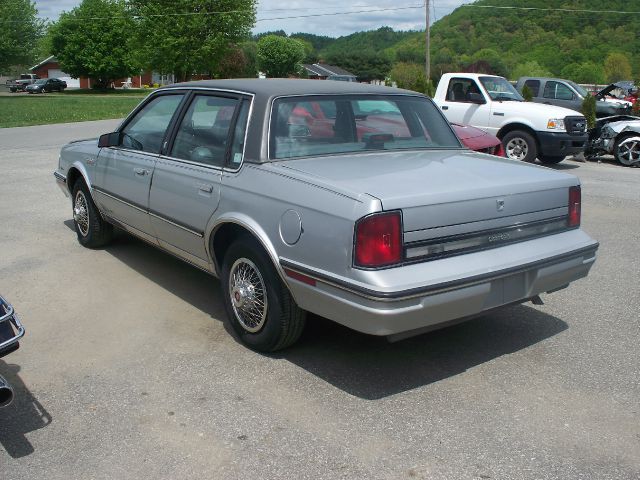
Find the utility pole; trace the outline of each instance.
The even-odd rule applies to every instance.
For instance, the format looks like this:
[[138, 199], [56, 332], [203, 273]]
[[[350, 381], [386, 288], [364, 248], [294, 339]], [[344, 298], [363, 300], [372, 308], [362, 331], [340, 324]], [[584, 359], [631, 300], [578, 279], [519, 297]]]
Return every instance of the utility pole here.
[[425, 0], [426, 12], [426, 40], [425, 38], [426, 44], [426, 77], [428, 82], [430, 79], [430, 0]]

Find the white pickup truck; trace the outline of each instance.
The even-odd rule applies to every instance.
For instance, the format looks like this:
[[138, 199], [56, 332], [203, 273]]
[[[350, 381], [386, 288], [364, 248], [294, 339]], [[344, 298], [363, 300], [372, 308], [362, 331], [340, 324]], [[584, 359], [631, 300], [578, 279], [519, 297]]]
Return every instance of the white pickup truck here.
[[575, 111], [560, 107], [526, 102], [513, 86], [503, 77], [482, 74], [466, 73], [446, 73], [441, 77], [433, 99], [451, 123], [468, 124], [482, 129], [497, 136], [502, 142], [508, 158], [532, 162], [537, 158], [543, 163], [550, 164], [560, 163], [565, 157], [583, 151], [587, 142], [586, 119]]

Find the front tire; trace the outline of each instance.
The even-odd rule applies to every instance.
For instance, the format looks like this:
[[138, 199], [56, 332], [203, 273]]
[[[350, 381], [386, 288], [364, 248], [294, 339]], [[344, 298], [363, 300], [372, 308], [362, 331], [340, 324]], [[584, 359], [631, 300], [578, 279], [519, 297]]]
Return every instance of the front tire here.
[[306, 312], [298, 307], [276, 271], [271, 261], [260, 244], [249, 236], [243, 236], [236, 240], [229, 248], [224, 257], [221, 278], [225, 308], [227, 313], [227, 321], [242, 343], [254, 350], [262, 352], [271, 352], [283, 349], [296, 342], [304, 329], [306, 318]]
[[91, 197], [88, 189], [83, 180], [79, 180], [74, 184], [72, 200], [74, 224], [79, 243], [88, 248], [95, 248], [103, 246], [107, 244], [111, 241], [113, 234], [113, 226], [103, 220]]
[[635, 163], [637, 164], [640, 157], [640, 136], [634, 135], [626, 135], [617, 140], [614, 146], [613, 153], [617, 161], [626, 166], [629, 166]]
[[536, 142], [532, 135], [524, 131], [518, 130], [510, 131], [502, 138], [502, 142], [505, 152], [506, 157], [515, 160], [527, 162], [534, 162], [538, 154], [538, 150]]

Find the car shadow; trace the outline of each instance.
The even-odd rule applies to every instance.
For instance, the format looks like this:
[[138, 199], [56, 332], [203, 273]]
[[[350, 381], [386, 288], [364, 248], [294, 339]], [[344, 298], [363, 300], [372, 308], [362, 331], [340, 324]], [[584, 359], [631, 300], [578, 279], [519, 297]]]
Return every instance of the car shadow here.
[[[306, 328], [299, 342], [288, 350], [265, 356], [284, 359], [344, 391], [362, 399], [375, 400], [423, 386], [451, 377], [501, 356], [519, 351], [564, 331], [569, 327], [564, 321], [523, 304], [500, 309], [483, 317], [395, 343], [390, 343], [384, 338], [359, 333], [316, 315], [309, 314]], [[218, 280], [178, 259], [124, 232], [118, 231], [113, 242], [105, 251], [168, 291], [207, 314], [219, 320], [226, 316]]]
[[150, 280], [208, 315], [218, 319], [222, 319], [225, 311], [219, 286], [219, 281], [213, 276], [190, 265], [183, 261], [116, 228], [113, 242], [103, 250]]
[[564, 321], [528, 306], [518, 305], [505, 308], [472, 320], [395, 343], [390, 343], [384, 338], [362, 334], [315, 315], [309, 317], [306, 330], [298, 344], [278, 355], [347, 393], [366, 400], [375, 400], [431, 384], [454, 376], [499, 357], [522, 350], [566, 330], [568, 326]]
[[564, 159], [561, 163], [555, 164], [548, 164], [540, 163], [540, 165], [557, 170], [572, 170], [580, 167], [579, 162], [578, 164], [574, 162], [570, 163], [567, 163]]
[[12, 458], [19, 458], [27, 456], [34, 452], [34, 448], [28, 440], [26, 434], [45, 427], [52, 422], [52, 417], [29, 390], [19, 376], [20, 366], [0, 361], [0, 373], [14, 389], [14, 400], [10, 405], [0, 410], [0, 443]]

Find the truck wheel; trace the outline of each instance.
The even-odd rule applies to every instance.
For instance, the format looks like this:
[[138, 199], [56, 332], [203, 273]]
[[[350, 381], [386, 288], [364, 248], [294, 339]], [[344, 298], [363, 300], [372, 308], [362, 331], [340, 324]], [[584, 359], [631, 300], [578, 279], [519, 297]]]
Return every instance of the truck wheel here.
[[517, 130], [515, 130], [508, 133], [502, 138], [502, 142], [507, 158], [527, 162], [534, 162], [537, 156], [537, 145], [535, 139], [528, 132]]
[[624, 136], [616, 140], [613, 151], [614, 156], [622, 165], [629, 166], [635, 163], [640, 163], [640, 136], [639, 136], [633, 134]]
[[566, 156], [547, 156], [541, 155], [540, 154], [539, 159], [543, 164], [557, 164], [561, 162], [565, 157]]
[[90, 248], [95, 248], [103, 246], [107, 244], [111, 241], [113, 233], [113, 226], [103, 220], [97, 208], [93, 202], [91, 196], [87, 187], [83, 180], [77, 180], [73, 189], [73, 215], [75, 228], [79, 243], [85, 247]]
[[223, 287], [223, 295], [228, 323], [245, 345], [254, 350], [264, 352], [271, 352], [288, 347], [297, 341], [303, 330], [306, 318], [306, 312], [298, 307], [277, 273], [270, 259], [259, 243], [249, 236], [242, 236], [231, 245], [225, 255], [222, 268], [221, 282]]

